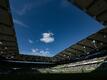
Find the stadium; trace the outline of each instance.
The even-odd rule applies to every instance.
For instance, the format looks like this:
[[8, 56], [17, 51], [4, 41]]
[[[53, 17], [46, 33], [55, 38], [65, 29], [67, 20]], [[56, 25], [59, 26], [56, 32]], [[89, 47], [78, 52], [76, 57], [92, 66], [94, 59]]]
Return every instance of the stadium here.
[[16, 35], [16, 33], [14, 29], [14, 25], [12, 16], [10, 8], [10, 5], [8, 0], [0, 0], [0, 75], [9, 75], [14, 74], [19, 75], [32, 74], [32, 75], [39, 74], [66, 74], [75, 74], [90, 73], [88, 74], [96, 73], [100, 73], [100, 75], [105, 73], [106, 75], [107, 69], [107, 27], [107, 1], [105, 0], [68, 0], [69, 3], [72, 4], [97, 21], [101, 24], [102, 24], [102, 29], [89, 36], [88, 36], [82, 40], [78, 41], [80, 42], [75, 43], [59, 53], [52, 57], [40, 56], [26, 55], [18, 54], [20, 53], [19, 50]]

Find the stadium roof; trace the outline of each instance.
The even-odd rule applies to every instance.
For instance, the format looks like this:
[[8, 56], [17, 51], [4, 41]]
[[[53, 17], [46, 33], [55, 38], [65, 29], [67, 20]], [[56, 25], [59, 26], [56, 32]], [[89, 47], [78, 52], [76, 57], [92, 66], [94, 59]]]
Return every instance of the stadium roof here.
[[[75, 55], [86, 54], [94, 50], [98, 50], [106, 46], [107, 44], [107, 28], [105, 27], [105, 28], [101, 30], [94, 34], [93, 34], [90, 36], [82, 40], [66, 49], [58, 54], [53, 57], [55, 57], [61, 59], [63, 59], [71, 57]], [[69, 1], [78, 7], [86, 13], [91, 16], [105, 26], [106, 26], [107, 26], [107, 1], [105, 0], [69, 0]]]
[[[107, 27], [105, 27], [105, 28], [90, 36], [82, 40], [66, 49], [58, 54], [54, 56], [55, 57], [59, 59], [68, 58], [73, 56], [82, 54], [86, 54], [94, 50], [98, 50], [106, 46], [107, 44]], [[107, 26], [107, 0], [68, 0], [72, 3], [78, 7], [86, 13], [88, 14], [98, 21], [105, 26]], [[52, 61], [50, 60], [54, 58], [52, 56], [52, 58], [47, 57], [31, 56], [19, 55], [21, 56], [17, 56], [20, 61], [20, 57], [22, 61], [23, 58], [23, 61]]]
[[101, 30], [94, 34], [93, 34], [85, 39], [84, 39], [73, 45], [61, 52], [55, 56], [53, 57], [62, 58], [67, 58], [77, 55], [84, 54], [85, 53], [86, 54], [94, 50], [99, 50], [103, 48], [104, 47], [106, 47], [107, 43], [107, 28], [105, 28]]

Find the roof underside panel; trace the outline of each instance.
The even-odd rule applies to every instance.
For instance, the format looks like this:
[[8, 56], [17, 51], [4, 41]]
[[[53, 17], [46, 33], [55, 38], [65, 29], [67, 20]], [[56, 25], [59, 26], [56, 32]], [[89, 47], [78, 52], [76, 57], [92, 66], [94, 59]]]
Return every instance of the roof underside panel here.
[[15, 31], [13, 26], [13, 22], [10, 10], [9, 1], [7, 0], [0, 0], [0, 57], [4, 57], [6, 59], [16, 59], [16, 55], [17, 56], [19, 52], [17, 43]]

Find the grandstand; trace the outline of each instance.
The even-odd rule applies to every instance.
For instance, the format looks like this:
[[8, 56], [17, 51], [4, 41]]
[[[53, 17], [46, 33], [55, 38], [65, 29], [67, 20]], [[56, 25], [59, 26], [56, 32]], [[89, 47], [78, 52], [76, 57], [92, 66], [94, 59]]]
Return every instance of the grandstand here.
[[[91, 51], [95, 50], [99, 50], [104, 47], [106, 47], [107, 43], [107, 37], [106, 39], [107, 31], [106, 27], [107, 25], [107, 1], [105, 0], [69, 0], [69, 2], [70, 2], [81, 9], [82, 10], [89, 15], [94, 19], [98, 21], [105, 26], [101, 28], [103, 28], [103, 29], [97, 32], [83, 40], [80, 41], [67, 49], [66, 49], [59, 54], [54, 57], [58, 57], [60, 58], [64, 57], [67, 58], [67, 54], [69, 57], [69, 53], [71, 57], [72, 56], [73, 56], [77, 54], [78, 55], [83, 54], [80, 56], [84, 55], [86, 55], [82, 53], [88, 53], [88, 55]], [[74, 54], [70, 54], [72, 53], [74, 53]]]
[[[104, 61], [107, 57], [107, 56], [105, 56], [103, 57], [90, 59], [88, 60], [84, 60], [70, 63], [66, 64], [58, 65], [54, 67], [42, 69], [39, 69], [40, 72], [45, 73], [85, 73], [90, 72], [94, 70], [103, 64], [107, 62], [105, 61]], [[104, 68], [100, 68], [103, 69], [107, 70], [106, 67], [102, 67]]]
[[103, 56], [106, 55], [107, 50], [106, 52], [107, 46], [107, 38], [104, 36], [107, 36], [103, 33], [106, 33], [107, 29], [105, 28], [101, 30], [94, 34], [90, 36], [85, 39], [82, 40], [66, 49], [53, 57], [56, 58], [57, 58], [60, 63], [60, 60], [63, 64], [65, 62], [66, 64], [66, 61], [73, 61], [87, 59], [94, 58], [99, 56]]
[[[95, 33], [80, 41], [66, 49], [56, 55], [52, 57], [37, 56], [23, 55], [19, 54], [18, 46], [16, 36], [15, 31], [13, 27], [13, 22], [9, 5], [9, 1], [7, 0], [0, 0], [0, 40], [0, 74], [5, 73], [3, 74], [7, 74], [14, 70], [17, 71], [17, 70], [23, 72], [25, 71], [26, 73], [26, 67], [28, 72], [34, 70], [34, 73], [74, 73], [78, 73], [89, 72], [96, 69], [97, 68], [103, 63], [106, 63], [107, 53], [107, 1], [105, 0], [70, 0], [68, 1], [78, 7], [86, 13], [92, 17], [96, 20], [100, 22], [104, 27], [102, 27], [102, 29]], [[106, 67], [105, 70], [107, 70]], [[31, 70], [28, 70], [29, 69]]]

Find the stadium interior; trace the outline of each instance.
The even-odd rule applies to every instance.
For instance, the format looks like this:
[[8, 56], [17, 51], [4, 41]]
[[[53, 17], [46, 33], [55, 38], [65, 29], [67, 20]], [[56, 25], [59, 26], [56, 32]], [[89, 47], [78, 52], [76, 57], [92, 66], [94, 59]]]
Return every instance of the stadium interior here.
[[55, 74], [56, 73], [79, 73], [94, 73], [99, 72], [101, 75], [101, 72], [107, 72], [107, 31], [107, 0], [68, 0], [69, 3], [73, 4], [80, 9], [85, 13], [97, 21], [101, 24], [102, 24], [102, 29], [89, 36], [82, 40], [81, 40], [73, 45], [62, 51], [56, 55], [52, 57], [37, 56], [23, 55], [19, 54], [19, 51], [16, 37], [16, 33], [15, 33], [13, 21], [10, 8], [9, 1], [7, 0], [0, 0], [0, 41], [0, 75], [13, 74], [22, 74], [22, 75], [26, 74], [45, 73], [51, 74], [51, 73]]

